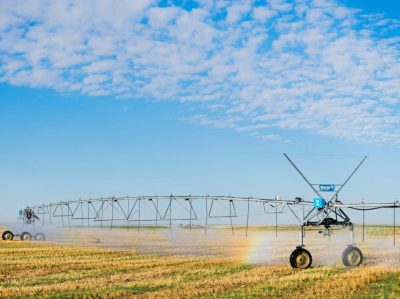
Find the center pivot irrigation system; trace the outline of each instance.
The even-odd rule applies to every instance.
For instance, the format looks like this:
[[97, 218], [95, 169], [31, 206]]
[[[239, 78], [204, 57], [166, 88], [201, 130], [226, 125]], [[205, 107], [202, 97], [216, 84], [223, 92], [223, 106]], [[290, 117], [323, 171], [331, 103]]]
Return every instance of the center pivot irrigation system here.
[[[241, 217], [245, 220], [246, 237], [248, 230], [250, 217], [258, 216], [250, 212], [256, 205], [259, 215], [274, 214], [276, 233], [278, 225], [278, 215], [284, 212], [285, 208], [293, 214], [299, 222], [300, 232], [300, 243], [290, 255], [290, 263], [293, 268], [305, 269], [312, 265], [312, 255], [304, 246], [305, 227], [324, 227], [319, 232], [325, 235], [330, 235], [332, 229], [349, 228], [350, 234], [350, 242], [343, 252], [342, 259], [345, 266], [352, 267], [359, 266], [364, 259], [361, 250], [354, 245], [354, 226], [344, 209], [351, 209], [363, 212], [380, 209], [393, 209], [393, 228], [395, 241], [396, 217], [395, 209], [400, 207], [400, 203], [396, 201], [389, 203], [343, 203], [339, 199], [339, 194], [345, 186], [365, 161], [365, 156], [342, 184], [312, 184], [305, 176], [286, 153], [284, 156], [314, 192], [316, 196], [311, 202], [298, 197], [293, 200], [285, 200], [278, 197], [269, 199], [265, 198], [225, 196], [196, 196], [192, 195], [184, 196], [138, 196], [114, 197], [60, 202], [28, 207], [19, 212], [23, 225], [22, 233], [7, 231], [3, 233], [3, 240], [11, 240], [17, 235], [23, 240], [30, 240], [32, 236], [29, 229], [38, 225], [42, 227], [48, 225], [68, 227], [76, 226], [83, 227], [109, 227], [124, 226], [128, 228], [135, 224], [138, 230], [144, 226], [149, 227], [168, 226], [172, 229], [173, 223], [180, 223], [184, 221], [190, 230], [195, 227], [204, 229], [205, 234], [211, 226], [224, 224], [229, 225], [234, 235], [234, 222]], [[45, 240], [44, 234], [40, 232], [33, 235], [36, 240]], [[304, 215], [299, 216], [299, 207]]]

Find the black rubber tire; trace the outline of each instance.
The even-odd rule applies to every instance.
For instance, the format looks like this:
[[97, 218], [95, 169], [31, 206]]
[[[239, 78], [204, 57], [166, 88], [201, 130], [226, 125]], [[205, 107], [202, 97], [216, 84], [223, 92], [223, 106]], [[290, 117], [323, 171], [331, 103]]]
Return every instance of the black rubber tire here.
[[363, 256], [361, 250], [355, 246], [349, 245], [343, 252], [342, 256], [342, 260], [343, 264], [347, 267], [358, 267], [363, 261]]
[[35, 240], [38, 241], [45, 241], [45, 239], [46, 239], [44, 234], [40, 232], [36, 234], [35, 235]]
[[21, 241], [30, 241], [32, 239], [32, 235], [28, 232], [23, 232], [20, 236]]
[[4, 231], [2, 235], [2, 239], [6, 241], [10, 241], [13, 240], [14, 236], [14, 234], [10, 231]]
[[306, 269], [309, 268], [312, 264], [312, 257], [311, 253], [307, 250], [301, 247], [298, 247], [291, 253], [289, 261], [292, 268]]

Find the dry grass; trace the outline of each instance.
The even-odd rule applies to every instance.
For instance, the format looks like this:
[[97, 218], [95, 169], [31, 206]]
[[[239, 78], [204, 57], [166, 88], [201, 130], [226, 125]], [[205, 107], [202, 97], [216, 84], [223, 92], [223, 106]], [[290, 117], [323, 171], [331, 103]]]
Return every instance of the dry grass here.
[[137, 252], [117, 251], [103, 248], [67, 246], [50, 243], [30, 243], [13, 241], [11, 242], [0, 242], [0, 297], [51, 297], [62, 298], [75, 297], [96, 298], [100, 297], [115, 298], [137, 297], [144, 298], [243, 298], [377, 298], [399, 298], [400, 272], [397, 268], [379, 265], [374, 265], [353, 269], [347, 269], [338, 265], [316, 267], [302, 271], [292, 270], [287, 264], [259, 265], [251, 265], [243, 263], [241, 258], [230, 256], [179, 256], [154, 254], [150, 255]]

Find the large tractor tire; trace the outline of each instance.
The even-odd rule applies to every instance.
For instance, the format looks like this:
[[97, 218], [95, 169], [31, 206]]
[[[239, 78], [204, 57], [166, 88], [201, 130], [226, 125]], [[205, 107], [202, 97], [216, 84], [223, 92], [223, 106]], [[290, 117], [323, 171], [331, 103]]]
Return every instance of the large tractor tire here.
[[311, 253], [307, 250], [301, 247], [297, 247], [292, 253], [290, 256], [290, 264], [293, 268], [306, 269], [310, 267], [312, 263], [312, 258]]
[[44, 234], [39, 232], [39, 234], [38, 232], [35, 236], [35, 240], [38, 241], [45, 241], [45, 239], [46, 239]]
[[2, 239], [6, 241], [10, 241], [13, 240], [14, 236], [14, 234], [10, 231], [4, 231], [2, 235]]
[[21, 241], [30, 241], [32, 239], [32, 235], [28, 232], [23, 232], [20, 236]]
[[361, 250], [355, 246], [349, 245], [344, 251], [342, 255], [342, 260], [343, 264], [347, 267], [355, 267], [359, 266], [362, 262], [363, 260], [363, 256]]

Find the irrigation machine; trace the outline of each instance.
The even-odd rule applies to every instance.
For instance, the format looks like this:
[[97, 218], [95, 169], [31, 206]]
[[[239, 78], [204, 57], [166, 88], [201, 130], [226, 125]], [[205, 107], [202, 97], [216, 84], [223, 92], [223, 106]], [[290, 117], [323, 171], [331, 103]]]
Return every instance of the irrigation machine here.
[[[290, 200], [284, 200], [279, 197], [271, 198], [238, 197], [232, 196], [191, 195], [183, 196], [170, 195], [164, 196], [136, 196], [112, 197], [82, 200], [66, 201], [30, 206], [20, 211], [20, 218], [23, 223], [21, 232], [8, 230], [3, 233], [3, 240], [11, 240], [17, 235], [23, 240], [45, 240], [46, 236], [43, 232], [38, 231], [38, 227], [60, 225], [64, 227], [78, 226], [83, 227], [114, 227], [122, 224], [130, 227], [134, 223], [138, 230], [144, 225], [156, 227], [162, 225], [172, 228], [173, 223], [185, 221], [190, 230], [194, 227], [201, 227], [205, 232], [221, 219], [231, 228], [233, 235], [235, 233], [233, 220], [241, 216], [244, 221], [246, 236], [249, 228], [249, 220], [253, 215], [249, 210], [253, 205], [265, 214], [275, 214], [275, 227], [277, 233], [278, 221], [278, 215], [285, 210], [291, 212], [299, 222], [300, 238], [299, 244], [290, 255], [289, 261], [292, 268], [308, 269], [312, 264], [312, 255], [306, 248], [304, 240], [306, 227], [320, 227], [319, 233], [330, 236], [332, 229], [339, 229], [348, 228], [350, 233], [349, 245], [345, 248], [342, 254], [343, 264], [348, 267], [357, 267], [363, 262], [363, 254], [354, 241], [354, 226], [344, 209], [350, 209], [364, 212], [379, 209], [393, 209], [393, 234], [395, 244], [396, 215], [395, 211], [400, 205], [397, 201], [386, 203], [343, 203], [339, 198], [339, 194], [368, 157], [364, 157], [342, 184], [317, 184], [311, 183], [289, 156], [283, 155], [317, 196], [311, 200], [306, 200], [300, 197]], [[295, 210], [299, 207], [308, 211], [300, 217]]]

